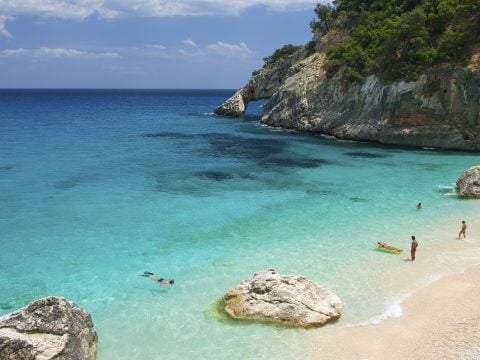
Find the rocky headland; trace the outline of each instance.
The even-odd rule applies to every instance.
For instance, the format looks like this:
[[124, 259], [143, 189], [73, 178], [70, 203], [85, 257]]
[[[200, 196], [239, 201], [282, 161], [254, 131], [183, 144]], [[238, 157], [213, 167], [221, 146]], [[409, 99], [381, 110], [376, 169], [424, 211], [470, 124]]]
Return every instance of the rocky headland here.
[[242, 117], [249, 102], [265, 98], [261, 122], [271, 126], [332, 135], [338, 138], [392, 144], [472, 151], [480, 151], [480, 77], [478, 51], [473, 52], [469, 66], [432, 66], [415, 81], [381, 81], [377, 73], [366, 76], [362, 81], [348, 82], [339, 76], [329, 77], [326, 73], [325, 66], [329, 49], [348, 38], [348, 33], [340, 24], [325, 34], [317, 34], [315, 52], [309, 56], [304, 49], [254, 72], [252, 78], [228, 100], [213, 111], [218, 115]]
[[253, 320], [276, 323], [291, 326], [296, 326], [305, 328], [320, 327], [328, 322], [339, 318], [342, 310], [342, 304], [339, 298], [332, 292], [319, 286], [314, 282], [302, 276], [286, 275], [280, 275], [273, 269], [267, 269], [244, 281], [236, 287], [229, 290], [224, 296], [225, 312], [235, 319]]
[[96, 356], [97, 344], [97, 335], [90, 315], [84, 310], [72, 302], [60, 297], [51, 296], [47, 298], [40, 299], [8, 315], [0, 317], [0, 359], [7, 360], [94, 360]]

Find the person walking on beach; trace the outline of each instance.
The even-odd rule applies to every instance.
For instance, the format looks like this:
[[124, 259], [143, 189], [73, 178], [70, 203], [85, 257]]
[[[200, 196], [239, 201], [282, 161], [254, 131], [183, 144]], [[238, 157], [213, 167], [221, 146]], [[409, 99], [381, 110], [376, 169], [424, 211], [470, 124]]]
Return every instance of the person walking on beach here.
[[416, 240], [415, 236], [412, 235], [411, 238], [412, 241], [411, 246], [411, 258], [412, 262], [415, 261], [415, 256], [416, 250], [418, 246], [418, 242]]
[[466, 221], [462, 221], [462, 224], [461, 229], [458, 236], [458, 240], [459, 238], [460, 240], [462, 233], [465, 240], [466, 236], [466, 232], [467, 226], [465, 222]]

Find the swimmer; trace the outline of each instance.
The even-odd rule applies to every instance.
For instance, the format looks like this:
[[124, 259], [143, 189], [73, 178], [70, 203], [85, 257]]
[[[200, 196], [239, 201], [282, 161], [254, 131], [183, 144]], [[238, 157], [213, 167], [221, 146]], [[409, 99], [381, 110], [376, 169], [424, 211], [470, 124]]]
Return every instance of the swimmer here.
[[174, 279], [166, 279], [159, 276], [151, 272], [145, 271], [144, 274], [140, 275], [141, 276], [150, 278], [150, 279], [159, 283], [161, 284], [159, 285], [173, 285], [174, 283]]

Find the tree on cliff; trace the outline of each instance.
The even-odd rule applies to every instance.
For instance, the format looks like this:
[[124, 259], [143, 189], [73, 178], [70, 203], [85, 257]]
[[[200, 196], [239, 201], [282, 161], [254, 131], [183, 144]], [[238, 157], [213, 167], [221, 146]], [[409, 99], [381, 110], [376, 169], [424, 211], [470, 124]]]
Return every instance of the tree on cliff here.
[[315, 10], [318, 20], [311, 21], [311, 29], [321, 34], [331, 29], [334, 19], [343, 13], [345, 20], [343, 24], [349, 35], [347, 39], [333, 47], [328, 53], [326, 68], [328, 76], [341, 76], [353, 81], [360, 80], [368, 74], [376, 73], [385, 81], [402, 79], [415, 80], [430, 66], [439, 64], [448, 65], [454, 64], [465, 65], [470, 58], [473, 47], [480, 42], [480, 0], [334, 0], [333, 6], [317, 5]]
[[324, 33], [328, 32], [331, 28], [332, 18], [333, 13], [334, 15], [334, 8], [329, 4], [325, 5], [321, 4], [317, 4], [314, 10], [315, 14], [317, 15], [318, 21], [314, 19], [311, 21], [310, 26], [313, 32], [317, 32]]
[[296, 46], [291, 44], [287, 44], [282, 47], [282, 48], [275, 50], [271, 56], [268, 56], [263, 59], [264, 61], [264, 67], [270, 66], [279, 60], [285, 58], [302, 49], [302, 46]]

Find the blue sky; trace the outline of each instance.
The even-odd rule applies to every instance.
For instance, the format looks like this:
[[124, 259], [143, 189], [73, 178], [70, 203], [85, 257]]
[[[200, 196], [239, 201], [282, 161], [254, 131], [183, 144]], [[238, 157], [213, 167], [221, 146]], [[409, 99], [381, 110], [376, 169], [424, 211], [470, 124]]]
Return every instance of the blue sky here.
[[262, 66], [262, 58], [287, 43], [304, 44], [312, 38], [309, 26], [316, 1], [301, 0], [121, 0], [0, 0], [0, 88], [53, 88], [58, 87], [83, 88], [237, 88], [245, 83], [253, 70]]

